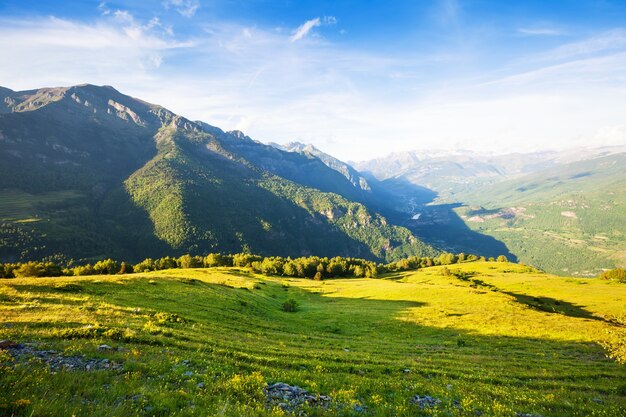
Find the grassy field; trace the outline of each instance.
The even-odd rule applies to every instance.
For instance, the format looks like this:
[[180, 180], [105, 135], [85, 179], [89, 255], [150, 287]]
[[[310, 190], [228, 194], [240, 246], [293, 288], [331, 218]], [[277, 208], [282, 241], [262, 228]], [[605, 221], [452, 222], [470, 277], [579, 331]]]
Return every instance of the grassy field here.
[[[279, 381], [332, 397], [329, 409], [303, 409], [308, 415], [401, 416], [427, 415], [492, 416], [538, 415], [549, 416], [626, 416], [626, 366], [608, 357], [625, 337], [626, 285], [592, 279], [566, 278], [538, 273], [519, 264], [479, 262], [449, 266], [450, 276], [440, 266], [375, 279], [343, 279], [320, 281], [259, 276], [236, 268], [169, 270], [134, 275], [0, 280], [0, 338], [28, 345], [31, 351], [57, 351], [31, 358], [14, 350], [0, 350], [0, 415], [84, 415], [283, 416], [281, 408], [267, 404], [262, 388]], [[110, 367], [93, 370], [50, 368], [47, 357], [107, 361]], [[436, 407], [420, 407], [410, 401], [416, 394], [441, 400]], [[284, 312], [281, 307], [288, 298], [298, 301], [297, 312]], [[112, 349], [97, 349], [104, 343]]]

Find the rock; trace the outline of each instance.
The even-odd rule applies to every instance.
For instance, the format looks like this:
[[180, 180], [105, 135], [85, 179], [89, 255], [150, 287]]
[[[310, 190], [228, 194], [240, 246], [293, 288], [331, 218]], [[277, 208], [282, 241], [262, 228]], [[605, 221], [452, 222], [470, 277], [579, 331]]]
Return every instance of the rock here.
[[350, 350], [351, 349], [347, 348], [342, 349], [346, 352], [350, 352]]
[[10, 350], [11, 354], [16, 358], [17, 362], [24, 361], [30, 362], [31, 357], [49, 366], [52, 371], [72, 371], [76, 370], [91, 371], [106, 369], [121, 370], [123, 365], [113, 362], [107, 359], [86, 358], [84, 355], [80, 356], [66, 356], [54, 350], [37, 350], [35, 344], [29, 344]]
[[183, 375], [183, 376], [188, 377], [194, 376], [192, 375], [194, 374], [193, 371], [186, 371]]
[[406, 373], [410, 373], [412, 371], [410, 369], [406, 368], [402, 370], [404, 371], [402, 372]]
[[102, 351], [107, 351], [112, 349], [112, 347], [108, 345], [104, 344], [97, 346], [97, 350]]
[[516, 415], [516, 417], [544, 417], [540, 414], [526, 413], [521, 413], [517, 412]]
[[434, 408], [435, 407], [441, 403], [441, 400], [435, 398], [427, 395], [422, 396], [418, 395], [415, 395], [411, 400], [412, 403], [418, 405], [420, 409], [430, 408]]
[[283, 411], [289, 412], [293, 412], [298, 408], [306, 404], [308, 406], [328, 408], [332, 400], [329, 396], [308, 393], [307, 391], [297, 386], [292, 386], [281, 382], [270, 384], [263, 390], [266, 396], [266, 404], [268, 408], [272, 408], [276, 406], [280, 407]]
[[600, 398], [593, 398], [592, 401], [599, 404], [603, 404], [605, 402]]
[[0, 340], [0, 349], [17, 349], [21, 346], [19, 344], [13, 341], [9, 340]]
[[199, 388], [204, 388], [205, 386], [206, 385], [202, 382], [200, 382], [196, 384], [196, 387]]

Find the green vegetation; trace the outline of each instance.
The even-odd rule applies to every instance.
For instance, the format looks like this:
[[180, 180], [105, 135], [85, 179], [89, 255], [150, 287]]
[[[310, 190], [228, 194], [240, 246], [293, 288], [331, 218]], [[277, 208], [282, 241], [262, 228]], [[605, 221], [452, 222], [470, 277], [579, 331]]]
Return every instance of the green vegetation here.
[[612, 280], [620, 282], [626, 283], [626, 270], [622, 268], [618, 268], [610, 270], [604, 272], [600, 274], [600, 279]]
[[358, 257], [378, 262], [389, 262], [407, 256], [435, 256], [438, 251], [420, 241], [405, 228], [389, 224], [388, 220], [364, 205], [366, 191], [318, 159], [260, 144], [236, 132], [225, 132], [203, 123], [191, 122], [164, 109], [121, 94], [111, 88], [86, 85], [68, 88], [47, 89], [21, 94], [9, 92], [12, 112], [0, 113], [0, 134], [4, 144], [0, 150], [0, 258], [16, 262], [43, 259], [65, 264], [91, 262], [109, 256], [136, 262], [147, 256], [156, 257], [213, 252], [250, 252], [294, 257], [310, 255]]
[[[446, 265], [468, 261], [475, 261], [480, 259], [474, 255], [442, 253], [437, 257], [419, 257], [415, 256], [386, 264], [379, 264], [363, 259], [336, 257], [331, 258], [314, 256], [297, 258], [267, 257], [246, 253], [230, 254], [212, 253], [203, 257], [186, 254], [176, 258], [168, 256], [157, 259], [147, 258], [135, 265], [110, 259], [101, 260], [93, 264], [63, 267], [50, 262], [0, 263], [0, 278], [105, 275], [138, 273], [176, 268], [208, 268], [224, 266], [246, 267], [263, 274], [314, 279], [334, 278], [341, 277], [370, 278], [389, 271], [400, 271], [413, 270], [435, 265]], [[506, 257], [499, 257], [497, 261], [506, 262]]]
[[[276, 406], [267, 407], [263, 390], [269, 383], [284, 382], [332, 398], [328, 409], [304, 409], [309, 415], [378, 416], [453, 415], [514, 416], [518, 413], [557, 416], [617, 416], [626, 414], [626, 367], [617, 361], [626, 359], [623, 352], [626, 286], [609, 280], [556, 277], [522, 265], [501, 262], [464, 262], [385, 274], [376, 279], [356, 278], [317, 281], [257, 274], [248, 268], [173, 269], [123, 275], [44, 278], [17, 278], [0, 281], [0, 340], [10, 340], [27, 346], [22, 351], [9, 348], [0, 351], [0, 415], [203, 415], [279, 416], [286, 414]], [[430, 396], [440, 401], [431, 409], [410, 401], [416, 396]], [[284, 312], [283, 303], [295, 301], [296, 313]]]
[[519, 179], [507, 181], [482, 189], [478, 192], [459, 196], [465, 202], [474, 206], [457, 208], [456, 212], [472, 230], [491, 236], [506, 244], [508, 248], [520, 261], [535, 265], [548, 271], [564, 275], [595, 276], [604, 269], [626, 265], [626, 158], [626, 154], [618, 154], [564, 165]]

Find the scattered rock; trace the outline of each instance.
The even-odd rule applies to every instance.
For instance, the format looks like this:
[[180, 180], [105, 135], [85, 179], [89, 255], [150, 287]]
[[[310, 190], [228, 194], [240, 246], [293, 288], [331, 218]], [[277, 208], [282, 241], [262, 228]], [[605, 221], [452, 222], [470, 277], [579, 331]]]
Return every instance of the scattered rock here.
[[194, 376], [192, 375], [194, 374], [193, 371], [187, 371], [185, 372], [184, 372], [183, 376], [188, 377]]
[[350, 350], [351, 349], [347, 348], [342, 349], [346, 352], [350, 352]]
[[593, 398], [592, 401], [599, 404], [603, 404], [605, 402], [600, 398]]
[[55, 350], [38, 350], [34, 344], [16, 344], [12, 347], [7, 348], [11, 354], [16, 360], [24, 362], [36, 361], [44, 363], [49, 366], [52, 372], [61, 371], [71, 371], [76, 370], [87, 371], [104, 370], [102, 369], [113, 370], [122, 370], [122, 365], [116, 362], [112, 362], [108, 359], [104, 359], [88, 358], [83, 355], [79, 356], [66, 356]]
[[328, 408], [332, 400], [329, 396], [308, 393], [307, 391], [297, 386], [292, 386], [281, 382], [270, 384], [263, 390], [266, 397], [266, 405], [271, 408], [277, 405], [284, 411], [289, 412], [295, 412], [300, 407], [304, 405], [315, 407], [319, 407]]
[[200, 382], [196, 384], [196, 387], [199, 388], [204, 388], [205, 386], [206, 385], [202, 382]]
[[100, 351], [107, 351], [112, 349], [112, 347], [108, 345], [104, 344], [100, 345], [96, 348]]
[[517, 412], [516, 415], [516, 417], [542, 417], [544, 416], [540, 414], [528, 413], [523, 413]]
[[20, 345], [17, 343], [13, 341], [9, 340], [0, 340], [0, 349], [14, 349], [19, 348]]
[[422, 409], [429, 408], [433, 408], [440, 404], [441, 400], [435, 398], [427, 395], [422, 396], [418, 395], [415, 395], [411, 400], [412, 403], [417, 405]]
[[410, 369], [406, 368], [402, 370], [404, 371], [402, 372], [406, 373], [410, 373], [412, 371]]

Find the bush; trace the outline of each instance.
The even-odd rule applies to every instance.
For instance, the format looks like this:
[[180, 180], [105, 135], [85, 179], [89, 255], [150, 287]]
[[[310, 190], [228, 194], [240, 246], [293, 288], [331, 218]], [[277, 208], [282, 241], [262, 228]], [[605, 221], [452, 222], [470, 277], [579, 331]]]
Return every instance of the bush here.
[[626, 270], [622, 268], [618, 268], [606, 271], [605, 271], [598, 276], [602, 279], [618, 281], [619, 282], [626, 283]]
[[282, 310], [286, 312], [296, 312], [298, 308], [298, 304], [296, 300], [292, 299], [289, 299], [282, 304]]

